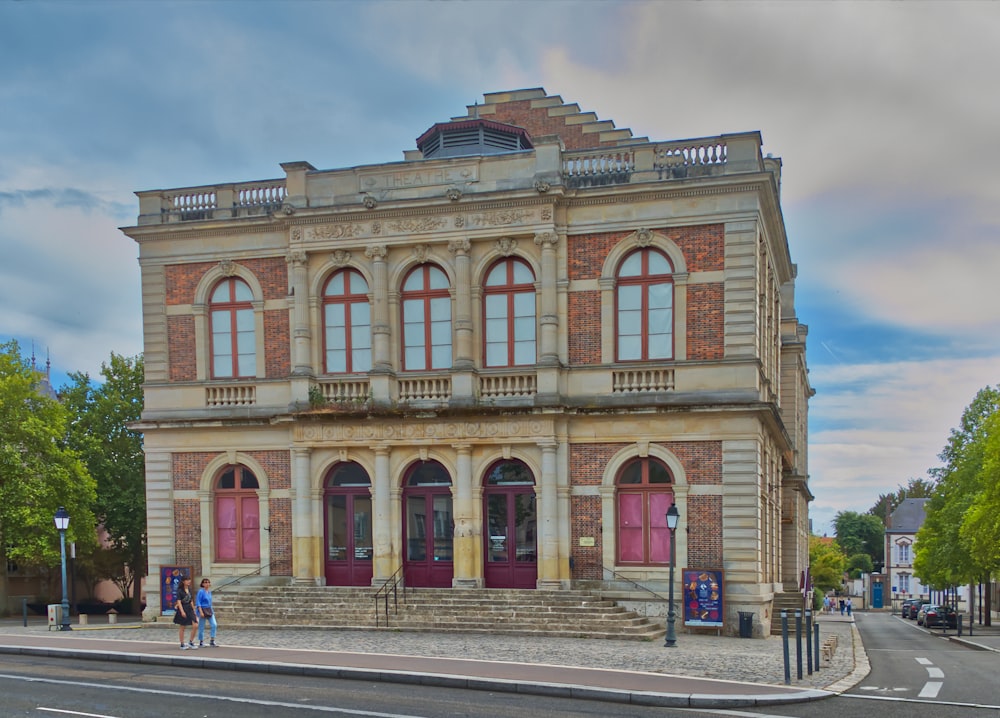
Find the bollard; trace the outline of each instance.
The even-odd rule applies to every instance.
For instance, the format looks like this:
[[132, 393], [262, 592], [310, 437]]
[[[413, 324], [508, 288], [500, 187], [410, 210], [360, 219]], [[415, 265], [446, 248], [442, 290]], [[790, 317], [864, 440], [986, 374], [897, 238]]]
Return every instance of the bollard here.
[[117, 613], [113, 608], [108, 614], [108, 620], [109, 624], [117, 624]]
[[28, 625], [28, 617], [27, 598], [22, 598], [22, 608], [23, 626], [26, 628]]
[[963, 616], [960, 612], [957, 616], [957, 632], [959, 637], [962, 637], [963, 633]]
[[795, 613], [796, 651], [796, 668], [797, 680], [802, 680], [803, 676], [802, 647], [802, 611], [797, 609]]
[[787, 610], [781, 610], [782, 637], [784, 666], [784, 681], [786, 685], [790, 685], [791, 681], [790, 676], [790, 661], [788, 639], [788, 619]]
[[79, 613], [78, 615], [79, 625], [88, 625], [88, 614], [84, 613]]
[[811, 610], [806, 609], [805, 614], [806, 647], [807, 665], [807, 669], [808, 675], [812, 675], [813, 671], [812, 631], [812, 627], [813, 623]]
[[815, 669], [818, 673], [820, 669], [820, 631], [818, 622], [814, 622], [814, 632], [815, 634], [814, 639], [815, 663]]

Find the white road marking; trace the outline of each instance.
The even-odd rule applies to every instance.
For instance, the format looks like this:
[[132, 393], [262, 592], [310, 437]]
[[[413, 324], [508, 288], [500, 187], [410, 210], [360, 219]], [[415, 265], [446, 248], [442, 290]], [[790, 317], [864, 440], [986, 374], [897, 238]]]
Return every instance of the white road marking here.
[[[12, 674], [0, 674], [0, 679], [93, 688], [104, 690], [116, 690], [144, 694], [175, 696], [179, 697], [276, 707], [360, 716], [367, 718], [427, 718], [409, 714], [387, 713], [341, 708], [333, 706], [316, 706], [293, 703], [226, 696], [180, 692], [172, 690], [149, 689], [130, 686], [122, 686], [88, 682], [41, 678]], [[89, 714], [75, 714], [87, 716]]]
[[37, 711], [56, 713], [68, 715], [81, 716], [89, 718], [116, 718], [105, 714], [95, 714], [52, 708], [42, 707], [38, 707]]
[[944, 678], [944, 673], [940, 668], [932, 667], [927, 667], [928, 674], [929, 678]]
[[936, 681], [928, 681], [918, 695], [918, 698], [936, 698], [943, 684], [942, 682]]
[[915, 660], [920, 664], [925, 666], [932, 665], [932, 661], [930, 659], [922, 657], [916, 657]]

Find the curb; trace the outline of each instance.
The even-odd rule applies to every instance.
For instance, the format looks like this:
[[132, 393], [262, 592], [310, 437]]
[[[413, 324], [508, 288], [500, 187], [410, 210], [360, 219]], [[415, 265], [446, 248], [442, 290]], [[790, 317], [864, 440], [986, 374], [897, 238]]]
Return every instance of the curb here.
[[747, 707], [799, 703], [823, 699], [835, 695], [828, 690], [809, 689], [783, 694], [735, 694], [663, 693], [600, 688], [561, 683], [531, 682], [450, 674], [405, 672], [388, 669], [372, 669], [291, 663], [272, 663], [235, 659], [131, 653], [111, 653], [78, 649], [46, 648], [0, 645], [0, 654], [5, 654], [98, 661], [237, 671], [336, 679], [355, 680], [467, 689], [549, 697], [557, 697], [654, 707], [698, 708]]

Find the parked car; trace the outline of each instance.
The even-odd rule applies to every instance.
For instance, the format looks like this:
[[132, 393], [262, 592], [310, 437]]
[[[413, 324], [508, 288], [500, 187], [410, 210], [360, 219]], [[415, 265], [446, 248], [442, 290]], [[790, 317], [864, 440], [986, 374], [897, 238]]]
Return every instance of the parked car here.
[[901, 603], [900, 614], [904, 618], [910, 618], [910, 610], [912, 605], [917, 604], [917, 608], [919, 608], [919, 599], [906, 599]]
[[938, 607], [934, 604], [925, 603], [921, 605], [916, 617], [917, 625], [921, 626], [925, 625], [928, 611], [933, 611], [936, 617], [936, 614]]
[[957, 628], [957, 613], [953, 606], [929, 606], [924, 612], [924, 617], [923, 624], [925, 627], [946, 626], [950, 628]]
[[912, 605], [911, 604], [909, 618], [912, 620], [917, 620], [920, 608], [925, 605], [929, 605], [925, 602], [921, 601], [917, 603]]

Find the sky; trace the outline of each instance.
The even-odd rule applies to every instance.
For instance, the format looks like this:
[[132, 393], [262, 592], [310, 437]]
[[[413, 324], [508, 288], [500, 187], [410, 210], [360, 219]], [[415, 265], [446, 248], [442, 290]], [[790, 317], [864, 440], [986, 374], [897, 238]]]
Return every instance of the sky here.
[[14, 338], [43, 365], [48, 355], [56, 388], [75, 370], [97, 376], [112, 352], [131, 356], [142, 352], [137, 246], [116, 228], [137, 222], [137, 191], [284, 177], [279, 163], [306, 160], [321, 170], [399, 160], [425, 129], [459, 114], [489, 92], [538, 87], [656, 141], [760, 130], [766, 152], [782, 159], [782, 204], [792, 258], [798, 267], [796, 302], [799, 321], [807, 325], [811, 385], [809, 465], [814, 531], [827, 534], [837, 511], [867, 511], [880, 497], [939, 465], [938, 454], [978, 389], [999, 383], [1000, 335], [1000, 170], [1000, 95], [996, 89], [1000, 58], [1000, 2], [564, 2], [560, 0], [473, 2], [258, 1], [0, 1], [0, 341]]

